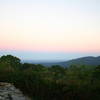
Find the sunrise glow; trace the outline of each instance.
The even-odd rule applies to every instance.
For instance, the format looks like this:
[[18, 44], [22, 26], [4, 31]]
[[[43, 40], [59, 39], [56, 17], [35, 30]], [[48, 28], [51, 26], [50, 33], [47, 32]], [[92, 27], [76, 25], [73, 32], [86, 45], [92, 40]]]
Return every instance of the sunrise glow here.
[[0, 51], [5, 50], [26, 51], [37, 52], [35, 51], [42, 52], [62, 52], [66, 53], [71, 52], [81, 52], [86, 53], [91, 52], [96, 53], [100, 53], [100, 5], [100, 1], [98, 0], [71, 0], [4, 0], [0, 1]]

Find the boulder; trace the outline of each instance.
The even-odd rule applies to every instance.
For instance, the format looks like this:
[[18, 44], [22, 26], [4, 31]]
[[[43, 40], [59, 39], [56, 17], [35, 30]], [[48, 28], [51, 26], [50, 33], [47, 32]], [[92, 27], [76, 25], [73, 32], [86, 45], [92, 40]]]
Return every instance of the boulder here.
[[23, 93], [12, 84], [10, 83], [6, 83], [0, 82], [0, 100], [31, 100], [31, 99], [24, 95], [23, 94]]

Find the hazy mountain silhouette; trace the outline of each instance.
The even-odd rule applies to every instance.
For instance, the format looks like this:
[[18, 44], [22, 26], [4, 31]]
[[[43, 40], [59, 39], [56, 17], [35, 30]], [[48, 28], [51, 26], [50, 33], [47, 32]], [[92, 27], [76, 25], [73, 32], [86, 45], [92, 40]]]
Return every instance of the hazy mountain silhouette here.
[[[66, 67], [69, 67], [71, 65], [96, 65], [94, 66], [100, 65], [100, 56], [96, 57], [90, 56], [86, 57], [83, 57], [75, 59], [70, 60], [63, 62], [49, 62], [51, 63], [47, 62], [41, 62], [39, 63], [38, 61], [37, 64], [42, 64], [46, 66], [58, 65]], [[35, 64], [36, 64], [36, 62], [32, 61], [23, 61], [25, 62], [29, 62]]]
[[69, 66], [74, 64], [75, 65], [96, 65], [94, 66], [100, 65], [100, 56], [96, 57], [88, 56], [89, 57], [84, 57], [70, 60], [65, 62], [61, 62], [60, 64], [64, 66]]

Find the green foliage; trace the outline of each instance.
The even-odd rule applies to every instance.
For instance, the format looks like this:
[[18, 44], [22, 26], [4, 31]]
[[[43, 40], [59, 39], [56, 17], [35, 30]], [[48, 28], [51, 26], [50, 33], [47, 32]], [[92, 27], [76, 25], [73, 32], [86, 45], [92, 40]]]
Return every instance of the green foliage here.
[[46, 67], [42, 65], [38, 64], [39, 65], [24, 63], [25, 64], [20, 63], [20, 59], [16, 57], [9, 55], [5, 56], [2, 56], [0, 59], [0, 81], [9, 82], [13, 83], [16, 87], [20, 88], [23, 92], [35, 100], [99, 100], [100, 98], [100, 66], [95, 67], [91, 66], [92, 67], [88, 66], [80, 65], [79, 66], [73, 65], [68, 68], [65, 68], [58, 65], [55, 65], [51, 67]]

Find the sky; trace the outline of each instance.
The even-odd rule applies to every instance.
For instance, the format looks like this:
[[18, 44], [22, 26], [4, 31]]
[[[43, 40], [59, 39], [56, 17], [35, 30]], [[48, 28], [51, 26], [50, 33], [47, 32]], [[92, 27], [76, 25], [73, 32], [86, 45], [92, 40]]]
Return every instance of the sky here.
[[46, 60], [50, 60], [48, 59], [57, 60], [63, 60], [84, 56], [99, 56], [100, 54], [100, 0], [0, 0], [0, 55], [7, 54], [11, 54], [19, 57], [22, 59], [27, 59]]

